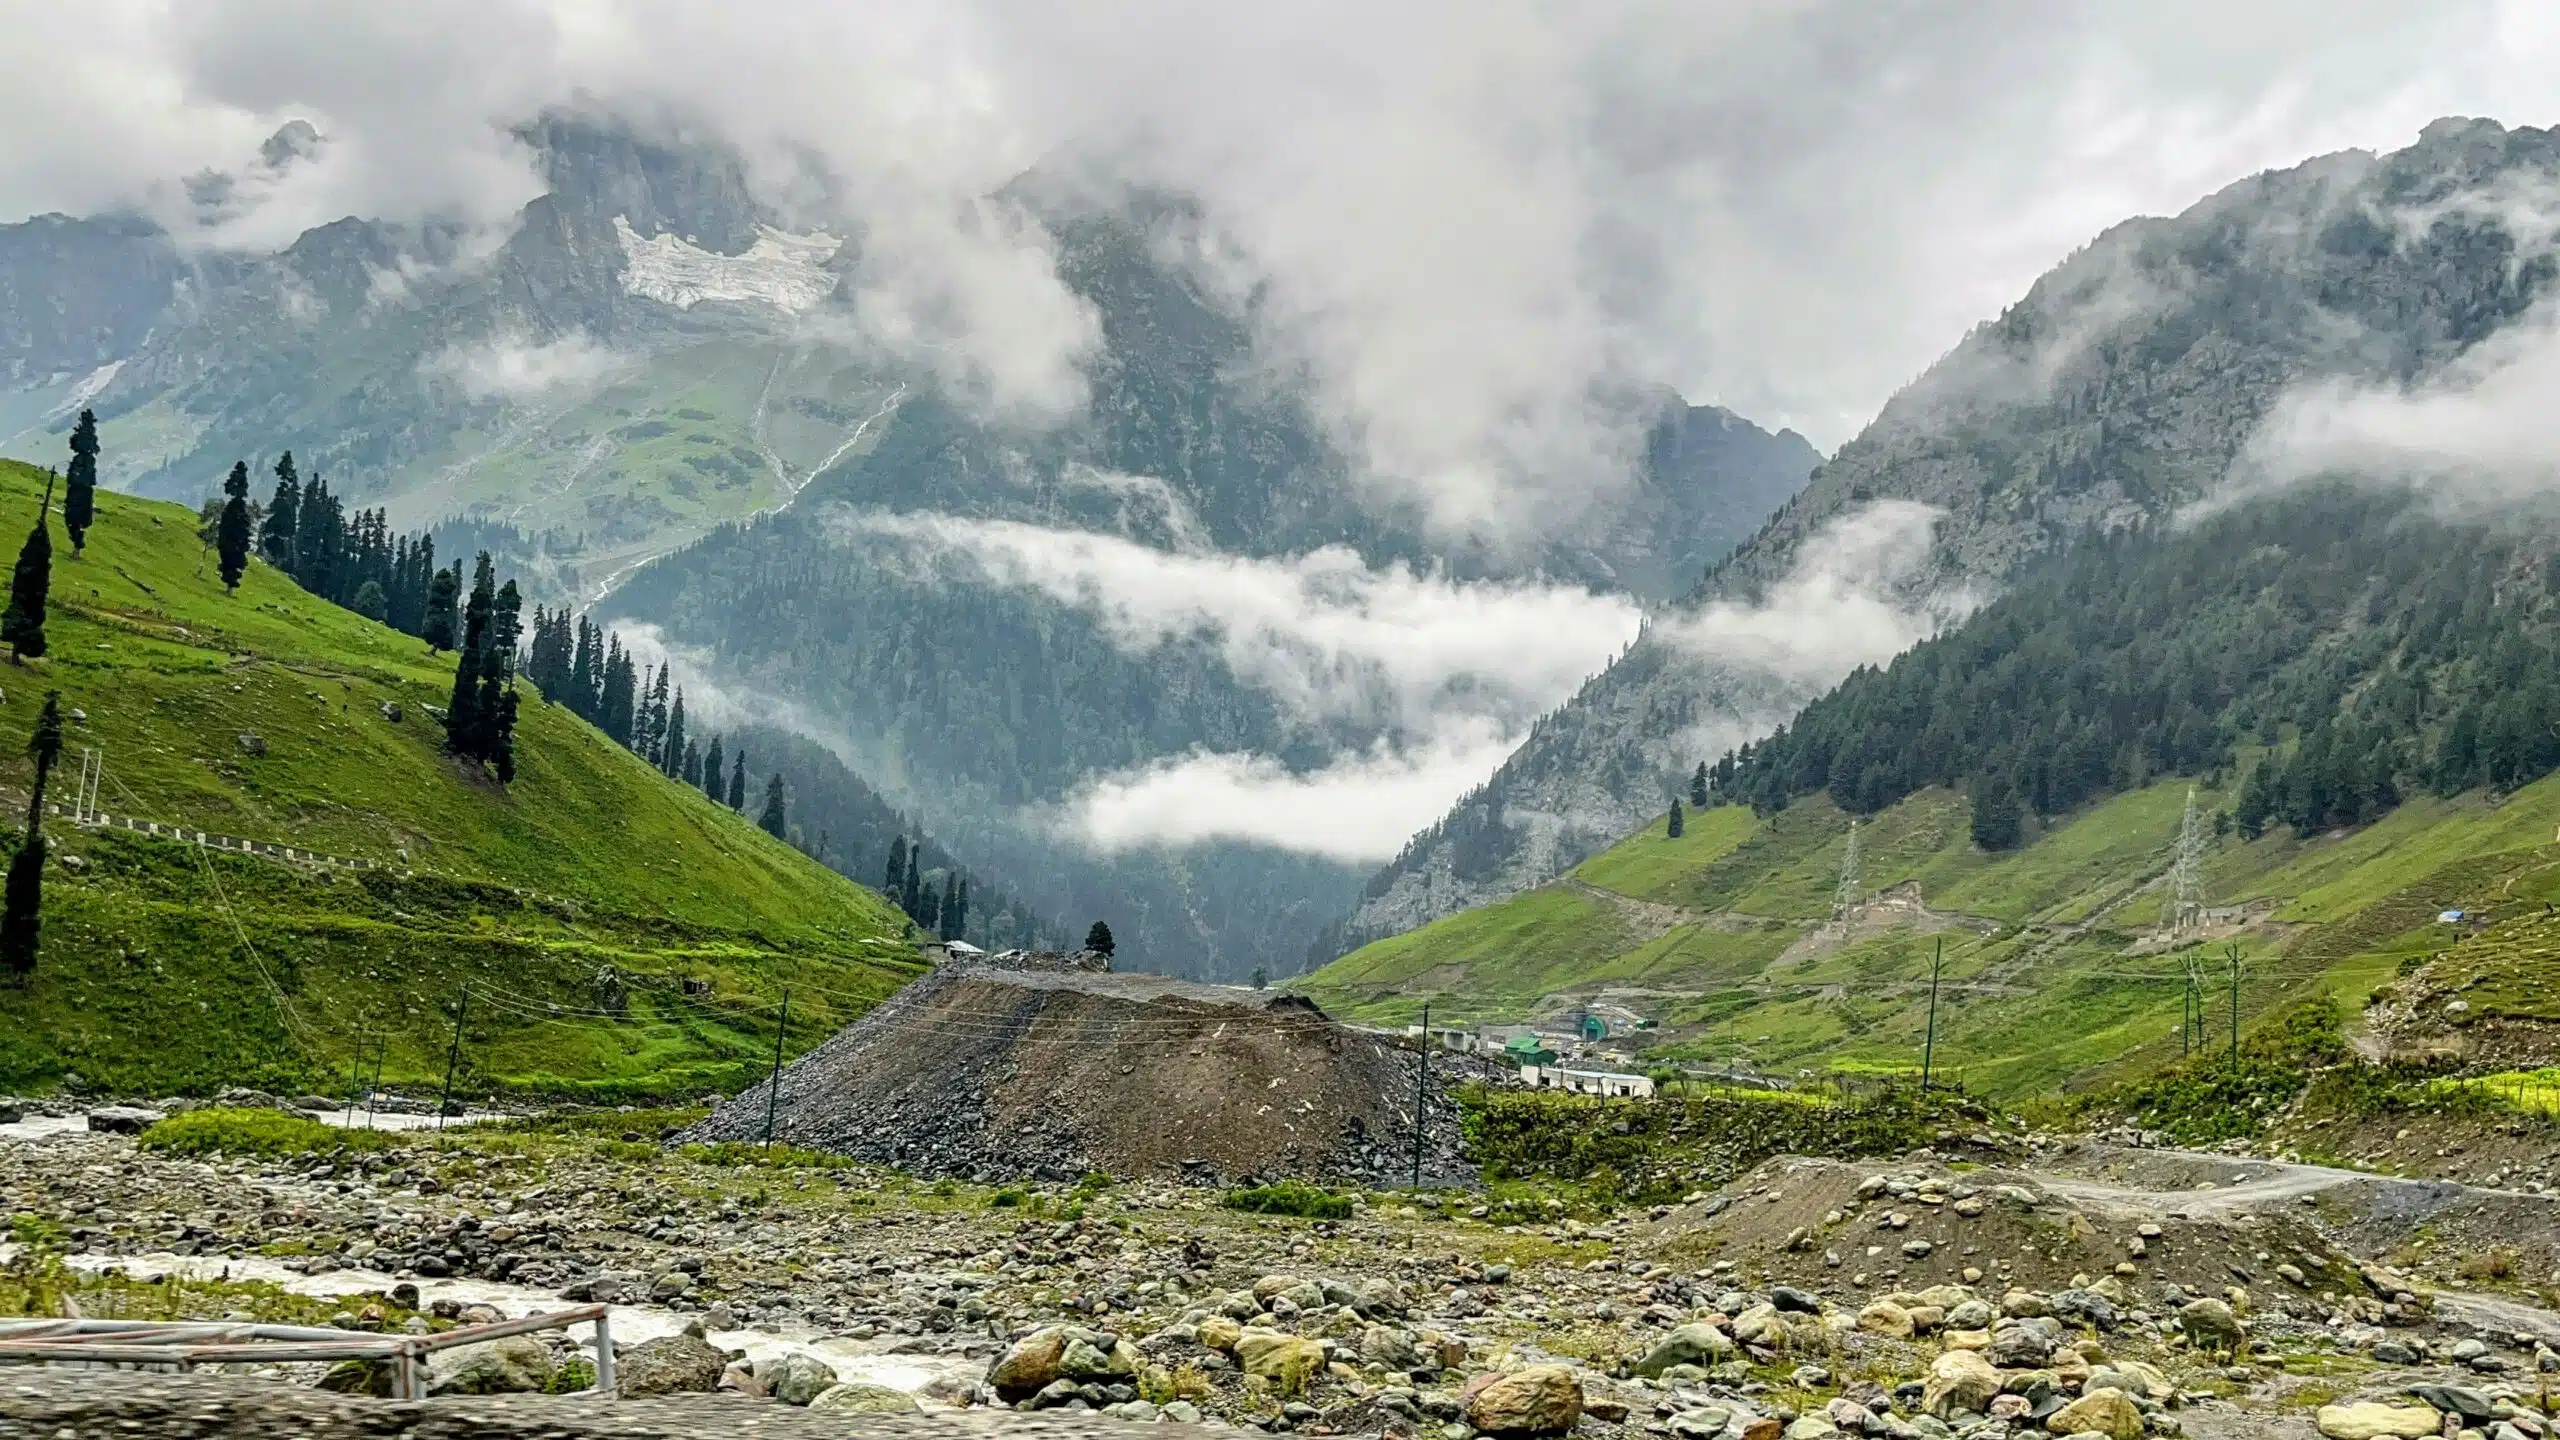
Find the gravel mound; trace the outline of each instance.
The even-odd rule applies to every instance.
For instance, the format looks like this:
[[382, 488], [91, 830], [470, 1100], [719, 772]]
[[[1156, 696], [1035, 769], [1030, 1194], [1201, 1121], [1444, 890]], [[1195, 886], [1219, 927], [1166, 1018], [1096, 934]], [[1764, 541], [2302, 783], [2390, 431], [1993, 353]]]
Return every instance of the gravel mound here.
[[[773, 1113], [776, 1138], [918, 1173], [980, 1180], [1072, 1178], [1091, 1171], [1225, 1185], [1292, 1178], [1386, 1184], [1410, 1176], [1419, 1055], [1386, 1037], [1336, 1024], [1305, 998], [1140, 975], [1003, 970], [975, 965], [942, 968], [918, 980], [782, 1072]], [[1485, 1073], [1481, 1063], [1440, 1053], [1423, 1096], [1423, 1172], [1429, 1183], [1470, 1183], [1476, 1176], [1461, 1154], [1461, 1120], [1450, 1086]], [[679, 1137], [688, 1141], [755, 1141], [765, 1137], [770, 1086], [755, 1086]]]

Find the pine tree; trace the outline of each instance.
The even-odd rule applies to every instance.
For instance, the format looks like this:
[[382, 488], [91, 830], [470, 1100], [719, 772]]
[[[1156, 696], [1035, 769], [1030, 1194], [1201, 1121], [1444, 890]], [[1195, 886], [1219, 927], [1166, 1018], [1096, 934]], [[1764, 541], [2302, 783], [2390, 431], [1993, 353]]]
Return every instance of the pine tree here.
[[703, 758], [695, 742], [688, 738], [683, 747], [682, 769], [676, 778], [689, 788], [699, 789], [704, 773]]
[[1251, 975], [1250, 981], [1252, 988], [1258, 991], [1267, 989], [1269, 982], [1269, 972], [1267, 966], [1257, 965]]
[[688, 744], [682, 692], [678, 688], [668, 709], [664, 735], [661, 741], [662, 772], [673, 778], [680, 777], [683, 772]]
[[965, 939], [969, 900], [969, 885], [965, 875], [948, 881], [941, 916], [940, 935], [947, 941]]
[[496, 603], [492, 567], [484, 551], [465, 610], [461, 643], [456, 648], [456, 673], [445, 722], [447, 752], [464, 758], [481, 759], [488, 754], [487, 736], [497, 716], [482, 714], [483, 680], [482, 667], [488, 650]]
[[904, 836], [893, 837], [881, 888], [881, 893], [894, 899], [903, 895], [908, 857], [908, 847]]
[[2017, 788], [2005, 774], [1976, 779], [1972, 790], [1970, 832], [1974, 844], [1987, 851], [2002, 851], [2015, 848], [2022, 837], [2023, 820]]
[[277, 483], [262, 522], [260, 540], [261, 553], [273, 567], [298, 577], [296, 543], [301, 487], [290, 450], [280, 456], [275, 468]]
[[787, 829], [785, 814], [785, 785], [782, 775], [777, 771], [769, 777], [762, 808], [758, 821], [760, 827], [777, 839], [786, 839]]
[[706, 795], [716, 802], [722, 798], [723, 770], [724, 761], [722, 738], [714, 734], [703, 759], [700, 783]]
[[247, 501], [249, 478], [245, 462], [236, 462], [222, 486], [226, 499], [220, 514], [216, 540], [221, 576], [227, 592], [235, 592], [246, 567], [250, 545], [250, 521]]
[[38, 520], [21, 550], [12, 575], [9, 601], [5, 612], [0, 612], [0, 640], [12, 645], [12, 664], [24, 658], [40, 658], [47, 652], [45, 629], [52, 545], [46, 520], [52, 488], [50, 476]]
[[1090, 927], [1085, 938], [1083, 948], [1107, 957], [1115, 955], [1116, 943], [1107, 922], [1097, 919]]
[[435, 571], [428, 593], [422, 635], [432, 655], [455, 647], [460, 583], [457, 560], [455, 567]]
[[922, 901], [922, 875], [924, 869], [920, 845], [910, 850], [908, 867], [898, 899], [901, 907], [911, 919], [920, 917]]
[[1672, 801], [1667, 815], [1667, 839], [1681, 839], [1685, 832], [1685, 822], [1683, 808], [1679, 799], [1675, 796]]
[[28, 748], [35, 770], [25, 834], [9, 868], [4, 889], [0, 889], [0, 967], [23, 982], [38, 964], [41, 933], [41, 885], [46, 846], [42, 825], [45, 787], [63, 744], [58, 692], [49, 692]]
[[367, 580], [357, 589], [348, 607], [365, 618], [379, 621], [386, 619], [388, 612], [388, 597], [379, 581]]
[[1690, 780], [1689, 797], [1692, 807], [1703, 810], [1709, 807], [1711, 799], [1710, 788], [1710, 774], [1707, 764], [1701, 760]]
[[726, 803], [733, 811], [742, 813], [746, 802], [745, 752], [741, 749], [734, 755], [726, 795]]
[[85, 407], [80, 413], [69, 440], [71, 457], [66, 474], [65, 513], [66, 530], [74, 546], [76, 556], [84, 551], [86, 532], [94, 522], [97, 461], [100, 450], [95, 415]]
[[912, 917], [917, 925], [927, 933], [940, 938], [941, 934], [942, 898], [939, 884], [929, 880], [922, 888], [919, 905]]

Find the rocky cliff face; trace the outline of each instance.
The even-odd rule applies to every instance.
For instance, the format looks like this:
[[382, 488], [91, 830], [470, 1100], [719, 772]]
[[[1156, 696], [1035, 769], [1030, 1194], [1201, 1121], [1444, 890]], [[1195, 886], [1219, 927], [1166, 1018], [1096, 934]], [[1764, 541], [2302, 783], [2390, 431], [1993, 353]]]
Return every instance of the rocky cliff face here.
[[1788, 600], [1788, 588], [1858, 541], [1851, 521], [1928, 518], [1925, 558], [1853, 586], [1923, 622], [1992, 591], [2023, 562], [2095, 529], [2160, 519], [2222, 483], [2277, 398], [2298, 381], [2334, 376], [2394, 384], [2431, 372], [2525, 311], [2551, 287], [2555, 261], [2534, 201], [2560, 179], [2560, 133], [2442, 120], [2410, 148], [2384, 157], [2350, 151], [2237, 183], [2174, 218], [2127, 221], [2072, 256], [1905, 390], [1631, 652], [1546, 721], [1488, 784], [1365, 884], [1363, 901], [1318, 947], [1318, 959], [1544, 880], [1661, 811], [1697, 763], [1777, 724], [1849, 669], [1773, 666], [1750, 643], [1750, 626], [1714, 623]]
[[54, 214], [0, 227], [0, 387], [23, 389], [74, 382], [137, 351], [169, 312], [188, 280], [188, 270], [165, 235], [147, 221], [128, 217], [80, 219]]

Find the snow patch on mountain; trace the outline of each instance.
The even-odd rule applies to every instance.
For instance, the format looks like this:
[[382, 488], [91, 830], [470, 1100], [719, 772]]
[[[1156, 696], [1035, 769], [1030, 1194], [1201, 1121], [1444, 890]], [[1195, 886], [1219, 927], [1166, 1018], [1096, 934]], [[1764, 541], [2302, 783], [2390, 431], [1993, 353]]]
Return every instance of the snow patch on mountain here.
[[706, 251], [671, 233], [642, 238], [622, 215], [614, 217], [615, 232], [628, 261], [621, 281], [627, 293], [687, 310], [704, 301], [759, 301], [791, 314], [808, 312], [832, 293], [838, 278], [822, 267], [840, 251], [842, 241], [823, 232], [801, 235], [759, 225], [759, 238], [743, 255], [730, 256]]

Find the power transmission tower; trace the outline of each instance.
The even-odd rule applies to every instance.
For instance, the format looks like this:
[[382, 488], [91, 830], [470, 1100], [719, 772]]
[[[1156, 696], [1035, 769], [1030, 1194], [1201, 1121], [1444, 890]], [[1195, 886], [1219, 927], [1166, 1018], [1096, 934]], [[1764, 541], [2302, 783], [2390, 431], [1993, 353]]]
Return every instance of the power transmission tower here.
[[1859, 826], [1854, 820], [1848, 831], [1844, 848], [1840, 878], [1835, 898], [1835, 916], [1844, 919], [1863, 902], [1864, 894], [1860, 875], [1861, 861], [1861, 843]]
[[2182, 931], [2197, 923], [2201, 914], [2201, 873], [2205, 834], [2199, 818], [2196, 794], [2192, 786], [2187, 793], [2183, 817], [2170, 879], [2171, 899], [2168, 927], [2172, 932]]

